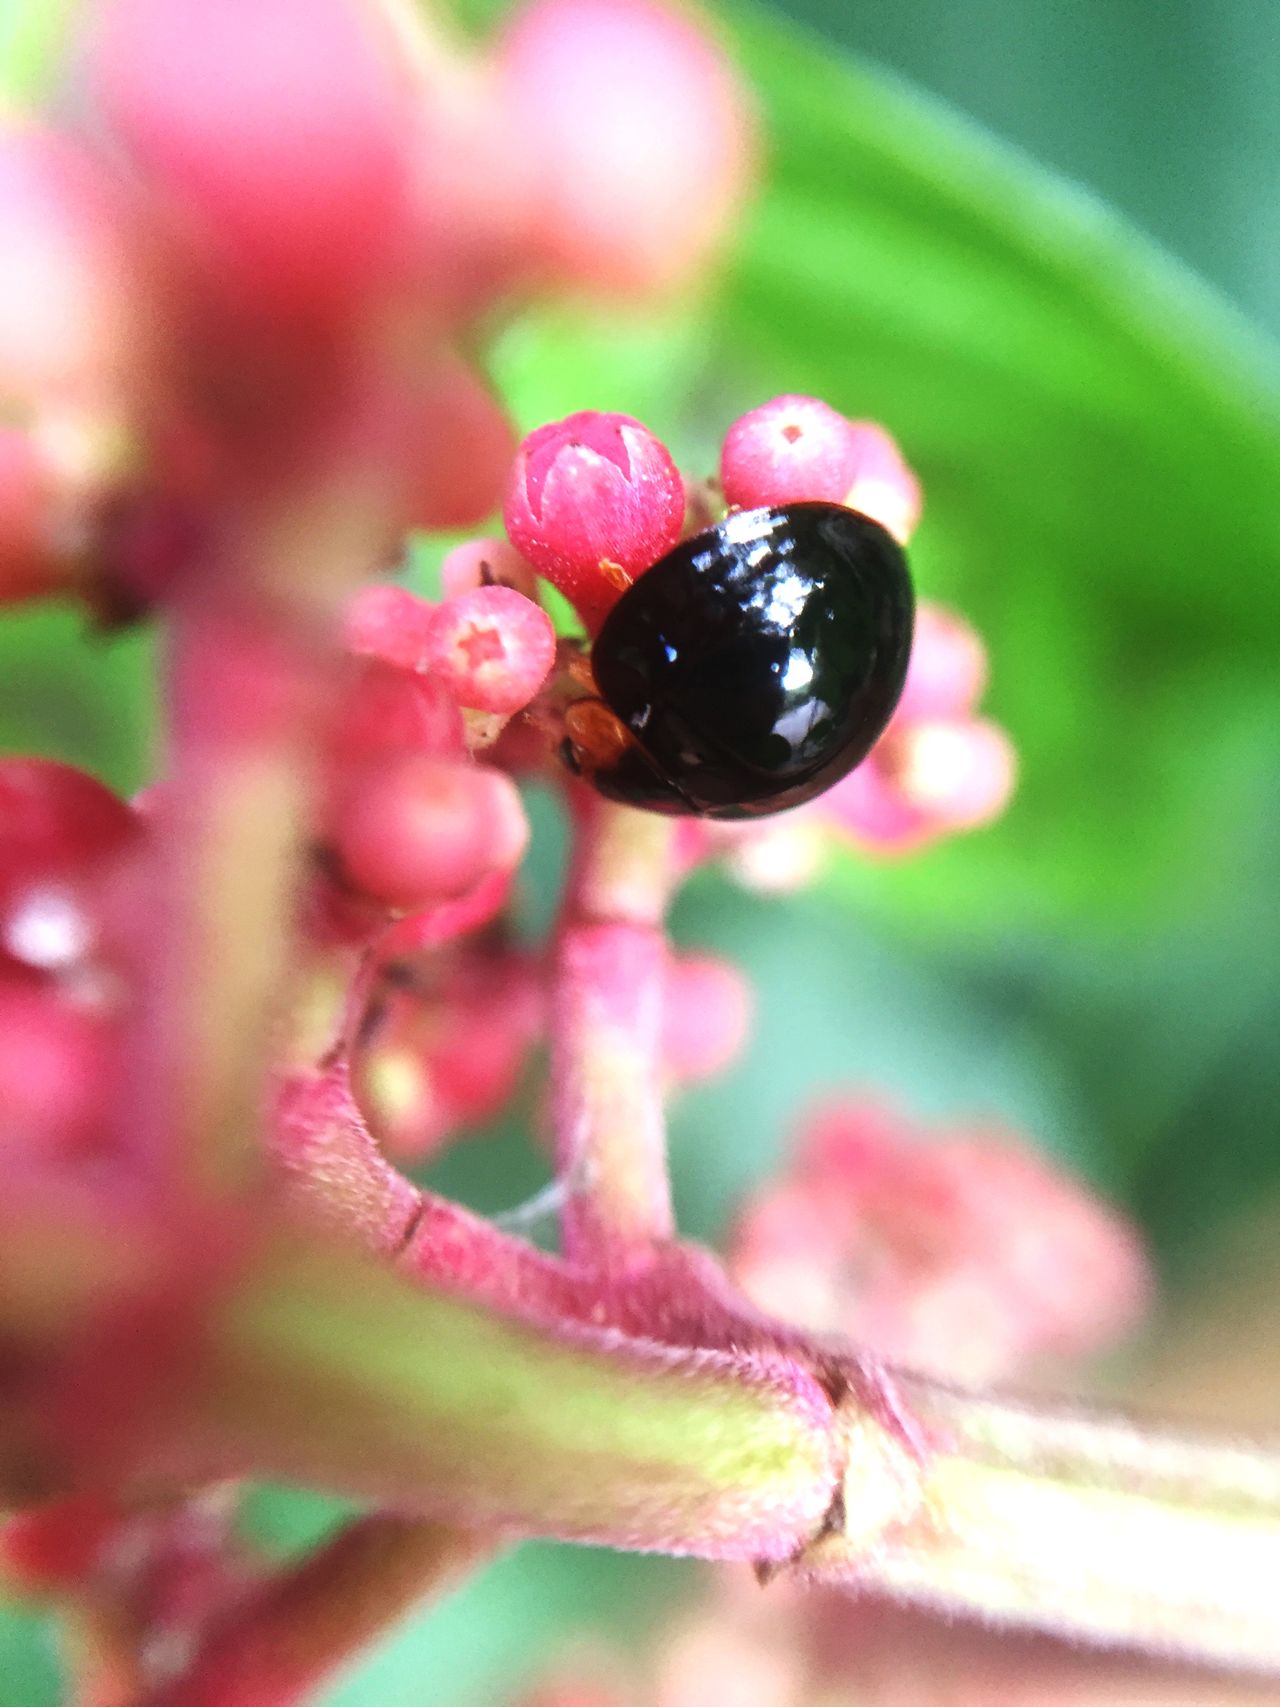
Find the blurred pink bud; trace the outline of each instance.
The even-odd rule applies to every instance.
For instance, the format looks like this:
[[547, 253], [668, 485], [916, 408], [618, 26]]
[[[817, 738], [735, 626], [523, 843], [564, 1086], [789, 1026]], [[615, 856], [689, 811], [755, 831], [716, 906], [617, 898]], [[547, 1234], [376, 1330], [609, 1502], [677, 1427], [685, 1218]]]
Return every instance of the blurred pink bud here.
[[434, 612], [423, 663], [446, 687], [461, 706], [499, 714], [511, 714], [527, 706], [544, 682], [555, 658], [555, 632], [547, 614], [523, 594], [502, 586], [481, 587], [447, 601]]
[[78, 1159], [102, 1132], [119, 1052], [115, 1029], [101, 1016], [75, 1007], [55, 986], [36, 990], [23, 980], [0, 976], [0, 1150], [7, 1162], [54, 1163]]
[[357, 891], [396, 911], [415, 910], [464, 893], [491, 873], [513, 869], [522, 857], [528, 837], [528, 825], [518, 793], [508, 776], [491, 768], [441, 760], [418, 752], [388, 756], [352, 773], [335, 793], [330, 819], [333, 847], [344, 880]]
[[1137, 1235], [1117, 1213], [1034, 1151], [998, 1135], [963, 1133], [933, 1139], [878, 1106], [850, 1102], [835, 1105], [806, 1125], [789, 1176], [757, 1198], [740, 1221], [733, 1243], [735, 1274], [757, 1301], [815, 1329], [845, 1332], [886, 1356], [965, 1380], [984, 1381], [1014, 1374], [1032, 1357], [1084, 1356], [1133, 1328], [1150, 1298], [1151, 1276]]
[[350, 312], [400, 274], [409, 227], [412, 105], [408, 68], [397, 61], [397, 45], [376, 8], [345, 0], [108, 0], [99, 6], [87, 67], [90, 95], [131, 160], [143, 186], [162, 200], [225, 289], [254, 308], [305, 316]]
[[400, 585], [377, 584], [363, 588], [349, 603], [344, 618], [344, 637], [347, 648], [354, 653], [380, 659], [385, 663], [410, 671], [422, 668], [425, 645], [433, 614], [433, 605]]
[[500, 506], [515, 450], [515, 435], [503, 408], [472, 367], [449, 349], [439, 350], [415, 406], [412, 427], [413, 441], [407, 453], [407, 526], [436, 530], [474, 527], [495, 513]]
[[434, 963], [423, 961], [420, 981], [387, 992], [379, 999], [369, 1022], [362, 1026], [352, 1068], [352, 1089], [371, 1130], [389, 1157], [402, 1162], [420, 1162], [461, 1130], [480, 1126], [500, 1112], [513, 1095], [542, 1021], [542, 993], [532, 965], [518, 957], [465, 950]]
[[753, 1003], [751, 987], [742, 972], [731, 963], [709, 954], [685, 954], [669, 958], [664, 993], [663, 1030], [663, 1059], [668, 1072], [677, 1080], [689, 1082], [711, 1077], [725, 1070], [744, 1049], [750, 1030]]
[[910, 723], [889, 731], [866, 761], [821, 798], [821, 813], [869, 852], [895, 856], [914, 851], [944, 835], [980, 827], [998, 817], [1008, 804], [1016, 778], [1016, 757], [1007, 735], [991, 722], [971, 720]]
[[46, 404], [54, 397], [101, 401], [133, 376], [143, 349], [146, 320], [126, 254], [125, 220], [116, 194], [97, 163], [65, 139], [41, 132], [0, 124], [0, 312], [0, 401]]
[[466, 542], [456, 547], [445, 556], [441, 568], [441, 582], [445, 598], [453, 598], [482, 586], [497, 585], [511, 587], [530, 598], [536, 597], [536, 578], [534, 570], [506, 539], [486, 537]]
[[374, 658], [362, 662], [343, 690], [331, 741], [330, 761], [339, 773], [379, 756], [404, 752], [443, 756], [460, 756], [465, 748], [462, 717], [458, 707], [443, 685], [420, 673]]
[[532, 160], [536, 214], [534, 233], [546, 261], [565, 277], [602, 290], [629, 293], [665, 292], [688, 282], [704, 267], [730, 229], [753, 174], [752, 126], [745, 92], [722, 56], [686, 15], [645, 0], [535, 0], [518, 13], [499, 47], [499, 65], [515, 133]]
[[855, 476], [842, 502], [877, 521], [902, 544], [907, 543], [919, 520], [922, 507], [922, 496], [919, 482], [905, 460], [896, 442], [884, 428], [871, 421], [854, 421], [852, 425], [857, 438]]
[[33, 1595], [67, 1590], [83, 1583], [97, 1567], [104, 1550], [117, 1535], [121, 1519], [121, 1508], [108, 1496], [94, 1493], [65, 1496], [16, 1513], [0, 1523], [0, 1578]]
[[39, 759], [7, 758], [0, 760], [0, 950], [21, 963], [48, 971], [66, 970], [89, 953], [98, 939], [98, 912], [105, 875], [139, 840], [142, 824], [133, 809], [93, 777], [70, 766]]
[[721, 456], [721, 484], [726, 504], [743, 508], [785, 504], [803, 499], [842, 503], [853, 484], [858, 464], [858, 434], [852, 423], [821, 400], [799, 395], [783, 395], [766, 402], [735, 421], [726, 435]]
[[970, 711], [986, 687], [988, 671], [987, 651], [975, 629], [958, 614], [925, 600], [917, 606], [912, 650], [902, 695], [894, 716], [901, 721], [946, 718]]
[[644, 425], [625, 415], [583, 411], [533, 431], [519, 448], [504, 507], [505, 526], [515, 547], [574, 604], [589, 631], [594, 632], [625, 587], [677, 543], [684, 517], [685, 497], [682, 479], [664, 445]]

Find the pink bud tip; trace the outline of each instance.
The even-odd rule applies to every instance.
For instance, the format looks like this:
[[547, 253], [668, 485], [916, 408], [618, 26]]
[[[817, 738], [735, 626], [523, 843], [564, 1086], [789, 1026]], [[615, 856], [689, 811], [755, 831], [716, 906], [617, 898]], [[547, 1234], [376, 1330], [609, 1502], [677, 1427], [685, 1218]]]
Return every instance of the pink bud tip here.
[[551, 670], [555, 652], [555, 633], [548, 615], [520, 592], [501, 586], [482, 587], [448, 601], [434, 612], [425, 654], [425, 664], [463, 706], [506, 715], [526, 707]]
[[521, 9], [500, 48], [500, 67], [513, 128], [530, 155], [537, 206], [535, 238], [545, 260], [561, 274], [608, 292], [662, 293], [689, 281], [704, 267], [732, 225], [753, 173], [752, 127], [745, 92], [718, 51], [681, 12], [642, 0], [537, 0]]
[[336, 797], [332, 817], [333, 844], [344, 878], [356, 890], [396, 911], [411, 911], [464, 893], [494, 871], [514, 869], [524, 851], [529, 831], [520, 798], [511, 780], [497, 770], [408, 753], [386, 758], [351, 776]]
[[583, 411], [530, 433], [517, 454], [503, 515], [514, 546], [573, 603], [592, 633], [626, 586], [676, 544], [686, 508], [683, 482], [665, 446], [644, 425], [625, 415]]
[[738, 418], [726, 434], [721, 457], [721, 483], [726, 503], [745, 509], [810, 499], [842, 504], [853, 483], [858, 467], [858, 435], [852, 423], [824, 402], [808, 396], [781, 395]]
[[350, 602], [345, 617], [344, 636], [347, 647], [351, 652], [377, 658], [406, 670], [420, 669], [433, 612], [431, 604], [401, 586], [377, 585], [365, 588]]
[[670, 959], [664, 988], [663, 1055], [667, 1070], [678, 1080], [693, 1081], [711, 1077], [725, 1070], [741, 1052], [746, 1043], [751, 1024], [752, 996], [749, 984], [737, 967], [710, 954], [688, 954]]
[[533, 599], [536, 594], [536, 577], [533, 569], [506, 539], [486, 537], [461, 543], [446, 555], [441, 566], [441, 585], [447, 600], [483, 586], [499, 585], [511, 587]]

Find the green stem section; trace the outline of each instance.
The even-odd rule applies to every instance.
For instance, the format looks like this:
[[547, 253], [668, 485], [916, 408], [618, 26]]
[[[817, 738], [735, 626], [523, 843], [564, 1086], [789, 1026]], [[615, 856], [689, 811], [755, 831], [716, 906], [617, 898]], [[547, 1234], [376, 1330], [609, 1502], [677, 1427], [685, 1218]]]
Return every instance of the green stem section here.
[[[958, 1393], [916, 1377], [896, 1383], [918, 1438], [913, 1449], [900, 1435], [854, 1412], [849, 1418], [845, 1527], [822, 1538], [804, 1557], [805, 1574], [871, 1589], [908, 1602], [1141, 1650], [1236, 1666], [1280, 1669], [1280, 1454], [1251, 1446], [1148, 1432], [1122, 1419], [1033, 1409], [1016, 1403]], [[882, 1490], [878, 1511], [862, 1496], [868, 1487]]]
[[608, 1332], [536, 1327], [418, 1289], [351, 1252], [274, 1234], [234, 1290], [216, 1306], [198, 1362], [154, 1439], [139, 1428], [129, 1447], [150, 1474], [204, 1479], [251, 1467], [258, 1474], [300, 1481], [467, 1526], [715, 1558], [786, 1559], [818, 1530], [837, 1483], [839, 1447], [830, 1403], [816, 1381], [783, 1360], [670, 1350]]

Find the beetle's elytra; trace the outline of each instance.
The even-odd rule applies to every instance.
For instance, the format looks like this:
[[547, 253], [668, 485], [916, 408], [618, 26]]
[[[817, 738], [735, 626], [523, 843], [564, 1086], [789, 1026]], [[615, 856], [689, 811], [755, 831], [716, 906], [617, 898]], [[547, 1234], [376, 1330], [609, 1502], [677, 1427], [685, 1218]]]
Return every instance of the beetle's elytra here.
[[639, 577], [612, 608], [591, 650], [597, 715], [571, 719], [565, 759], [607, 797], [659, 812], [731, 819], [759, 816], [800, 804], [825, 790], [862, 760], [882, 732], [901, 694], [911, 645], [915, 604], [905, 554], [886, 529], [860, 512], [822, 501], [734, 512], [717, 525], [680, 543]]

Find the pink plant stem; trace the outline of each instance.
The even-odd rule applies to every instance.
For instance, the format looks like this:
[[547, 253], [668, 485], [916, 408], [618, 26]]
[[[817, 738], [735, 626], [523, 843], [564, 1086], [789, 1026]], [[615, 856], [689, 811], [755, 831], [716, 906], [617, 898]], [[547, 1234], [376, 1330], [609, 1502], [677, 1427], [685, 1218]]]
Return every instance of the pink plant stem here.
[[561, 1223], [566, 1256], [598, 1268], [627, 1269], [673, 1233], [662, 1094], [660, 1040], [666, 949], [661, 923], [669, 892], [670, 825], [663, 819], [593, 799], [581, 808], [577, 825], [579, 841], [558, 936], [551, 1011], [553, 1119], [558, 1173], [567, 1193]]
[[131, 1144], [169, 1202], [204, 1201], [241, 1194], [258, 1169], [261, 1155], [254, 1140], [274, 1007], [286, 958], [292, 895], [324, 701], [320, 690], [326, 653], [310, 626], [246, 592], [236, 596], [201, 595], [177, 610], [172, 637], [172, 775], [161, 807], [155, 896], [157, 956], [146, 970], [131, 1096], [126, 1099]]
[[446, 1592], [493, 1548], [493, 1541], [480, 1534], [423, 1520], [385, 1514], [356, 1519], [299, 1565], [267, 1581], [227, 1613], [207, 1633], [191, 1665], [176, 1680], [141, 1698], [145, 1707], [301, 1707], [376, 1635], [411, 1610]]

